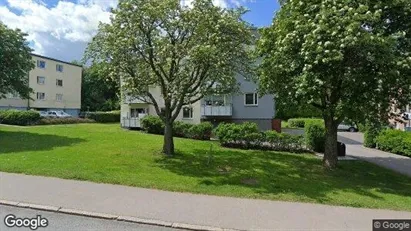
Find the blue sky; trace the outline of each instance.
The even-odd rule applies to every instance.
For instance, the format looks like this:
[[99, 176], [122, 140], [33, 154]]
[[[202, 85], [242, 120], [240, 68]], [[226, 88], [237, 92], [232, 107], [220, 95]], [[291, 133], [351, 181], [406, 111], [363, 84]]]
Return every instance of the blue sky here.
[[[28, 34], [27, 38], [35, 53], [67, 61], [77, 60], [81, 59], [85, 48], [96, 32], [99, 21], [108, 22], [110, 14], [109, 9], [116, 6], [118, 0], [0, 0], [0, 21], [12, 28], [19, 28]], [[221, 6], [230, 7], [237, 5], [243, 6], [250, 10], [244, 17], [245, 20], [258, 27], [263, 27], [271, 24], [274, 13], [278, 10], [279, 6], [277, 0], [212, 0]]]

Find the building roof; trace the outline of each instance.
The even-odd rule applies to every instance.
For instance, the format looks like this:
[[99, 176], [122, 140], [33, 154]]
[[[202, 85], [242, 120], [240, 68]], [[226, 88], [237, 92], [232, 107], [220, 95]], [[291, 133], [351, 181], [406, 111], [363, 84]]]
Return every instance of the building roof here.
[[50, 60], [66, 64], [75, 66], [83, 68], [82, 67], [84, 66], [76, 64], [75, 64], [68, 62], [52, 58], [36, 54], [32, 53], [30, 54], [33, 56], [35, 56], [41, 58]]

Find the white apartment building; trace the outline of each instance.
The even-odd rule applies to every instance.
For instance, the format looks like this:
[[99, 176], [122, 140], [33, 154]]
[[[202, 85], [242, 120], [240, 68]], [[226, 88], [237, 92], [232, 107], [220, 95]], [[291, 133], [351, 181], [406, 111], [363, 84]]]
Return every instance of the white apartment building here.
[[32, 59], [35, 64], [35, 68], [29, 72], [29, 85], [33, 90], [30, 100], [19, 98], [18, 94], [8, 94], [5, 99], [0, 99], [0, 110], [14, 109], [21, 110], [26, 110], [33, 109], [41, 111], [60, 110], [64, 111], [69, 114], [76, 117], [79, 115], [81, 106], [81, 94], [82, 72], [82, 66], [51, 58], [42, 56], [36, 54], [32, 54]]
[[[257, 84], [247, 80], [243, 77], [239, 75], [235, 77], [240, 86], [240, 91], [230, 95], [215, 95], [207, 96], [191, 105], [188, 105], [183, 108], [176, 120], [194, 124], [198, 124], [203, 121], [208, 121], [216, 125], [221, 122], [231, 122], [236, 123], [249, 122], [253, 122], [257, 124], [261, 130], [271, 130], [274, 115], [275, 117], [275, 102], [272, 95], [264, 95], [262, 96], [257, 93]], [[126, 95], [122, 97], [121, 112], [121, 126], [125, 128], [140, 128], [140, 119], [146, 115], [157, 115], [154, 106], [132, 97]], [[156, 99], [160, 107], [163, 107], [164, 101], [161, 96], [160, 89], [158, 88], [150, 88], [150, 92]]]

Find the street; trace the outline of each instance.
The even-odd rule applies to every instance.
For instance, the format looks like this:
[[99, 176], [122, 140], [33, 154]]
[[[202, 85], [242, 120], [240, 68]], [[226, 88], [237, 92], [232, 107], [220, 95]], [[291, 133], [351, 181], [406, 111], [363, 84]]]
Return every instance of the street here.
[[150, 231], [176, 231], [178, 230], [164, 227], [145, 225], [127, 222], [86, 217], [58, 213], [42, 211], [37, 210], [20, 208], [9, 206], [2, 206], [0, 208], [0, 215], [1, 219], [0, 226], [0, 230], [4, 231], [9, 230], [32, 230], [27, 227], [20, 227], [10, 228], [5, 225], [5, 217], [10, 214], [12, 214], [19, 218], [34, 218], [38, 215], [48, 220], [48, 225], [46, 228], [40, 227], [36, 230], [41, 231], [53, 231], [60, 230], [64, 231], [87, 230], [122, 230], [129, 231], [127, 230]]

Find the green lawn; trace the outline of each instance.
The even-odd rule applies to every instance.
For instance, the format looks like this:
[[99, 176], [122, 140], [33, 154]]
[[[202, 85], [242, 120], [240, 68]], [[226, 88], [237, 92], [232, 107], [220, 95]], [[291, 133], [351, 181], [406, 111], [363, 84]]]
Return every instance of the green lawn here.
[[[323, 170], [320, 159], [308, 154], [302, 155], [272, 152], [248, 151], [220, 148], [218, 143], [197, 141], [182, 139], [175, 139], [178, 154], [173, 158], [164, 158], [159, 151], [162, 145], [162, 136], [149, 135], [136, 131], [121, 130], [118, 125], [83, 124], [76, 125], [41, 126], [21, 128], [0, 126], [0, 171], [22, 173], [127, 185], [175, 191], [181, 191], [216, 195], [318, 203], [359, 207], [380, 208], [411, 211], [411, 178], [406, 177], [373, 165], [359, 161], [341, 162], [339, 169], [329, 172]], [[210, 145], [214, 147], [210, 153]]]

